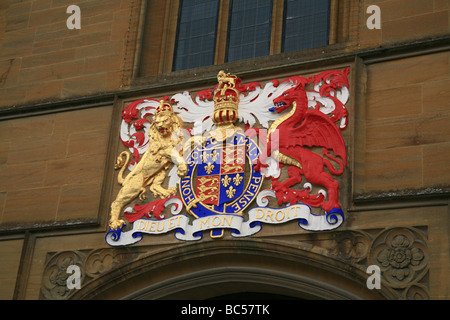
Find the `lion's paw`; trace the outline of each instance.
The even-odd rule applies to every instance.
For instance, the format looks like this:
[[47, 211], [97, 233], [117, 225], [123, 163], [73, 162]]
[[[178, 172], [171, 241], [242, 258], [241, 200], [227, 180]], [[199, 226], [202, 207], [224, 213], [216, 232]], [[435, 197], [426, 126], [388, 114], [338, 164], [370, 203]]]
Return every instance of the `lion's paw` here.
[[116, 220], [111, 220], [109, 224], [110, 228], [114, 230], [116, 230], [122, 228], [123, 224], [124, 226], [126, 222], [124, 220], [118, 219]]

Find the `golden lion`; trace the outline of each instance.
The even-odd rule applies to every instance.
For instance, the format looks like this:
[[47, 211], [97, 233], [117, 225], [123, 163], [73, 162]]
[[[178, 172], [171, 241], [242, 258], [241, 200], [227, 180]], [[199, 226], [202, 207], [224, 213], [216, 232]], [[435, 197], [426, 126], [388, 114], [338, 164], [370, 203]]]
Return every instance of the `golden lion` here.
[[134, 169], [123, 179], [124, 170], [127, 166], [130, 158], [130, 153], [127, 151], [122, 152], [117, 159], [115, 169], [121, 169], [118, 176], [118, 181], [122, 186], [115, 200], [111, 205], [110, 221], [109, 225], [111, 229], [116, 229], [121, 228], [125, 221], [118, 218], [124, 206], [128, 204], [138, 196], [142, 200], [146, 198], [146, 188], [148, 185], [155, 197], [166, 198], [176, 193], [176, 188], [163, 188], [162, 184], [166, 176], [170, 163], [175, 163], [178, 167], [178, 176], [183, 177], [187, 174], [188, 168], [182, 156], [175, 146], [180, 145], [181, 139], [175, 139], [171, 136], [176, 130], [181, 128], [183, 124], [182, 120], [173, 111], [172, 107], [168, 102], [161, 100], [159, 105], [156, 110], [154, 120], [149, 129], [150, 146]]

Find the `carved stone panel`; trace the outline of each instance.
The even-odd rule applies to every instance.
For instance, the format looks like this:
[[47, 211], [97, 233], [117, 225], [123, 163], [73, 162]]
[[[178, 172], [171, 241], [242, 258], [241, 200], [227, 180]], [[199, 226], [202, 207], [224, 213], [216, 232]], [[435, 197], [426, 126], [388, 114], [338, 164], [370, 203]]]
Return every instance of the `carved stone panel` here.
[[55, 253], [49, 253], [45, 269], [43, 273], [40, 296], [40, 299], [57, 300], [62, 300], [69, 299], [76, 291], [76, 289], [69, 289], [67, 282], [72, 273], [68, 271], [68, 266], [75, 265], [80, 268], [81, 284], [81, 288], [87, 283], [95, 280], [102, 275], [112, 270], [119, 268], [128, 262], [137, 259], [141, 253], [141, 249], [137, 248], [133, 252], [119, 249], [104, 249], [80, 251], [66, 251]]
[[383, 231], [374, 239], [369, 256], [368, 263], [380, 266], [382, 278], [382, 284], [391, 288], [399, 294], [402, 299], [428, 299], [428, 270], [429, 272], [428, 261], [429, 258], [427, 244], [426, 233], [418, 228], [396, 228]]
[[[295, 237], [294, 242], [324, 250], [324, 260], [331, 256], [361, 270], [366, 270], [368, 266], [375, 265], [379, 267], [381, 272], [381, 286], [384, 292], [390, 292], [389, 298], [395, 297], [406, 300], [429, 299], [429, 284], [428, 271], [429, 252], [427, 244], [427, 227], [399, 227], [398, 228], [362, 230], [307, 234]], [[70, 299], [77, 290], [69, 289], [66, 283], [70, 275], [66, 270], [71, 265], [75, 265], [81, 268], [81, 289], [98, 281], [98, 285], [102, 282], [101, 277], [111, 272], [116, 272], [121, 268], [125, 274], [128, 263], [144, 258], [149, 259], [152, 255], [152, 249], [146, 246], [132, 248], [110, 248], [94, 250], [74, 251], [65, 251], [54, 253], [49, 253], [42, 279], [40, 298], [56, 300]], [[362, 287], [367, 284], [361, 283]]]

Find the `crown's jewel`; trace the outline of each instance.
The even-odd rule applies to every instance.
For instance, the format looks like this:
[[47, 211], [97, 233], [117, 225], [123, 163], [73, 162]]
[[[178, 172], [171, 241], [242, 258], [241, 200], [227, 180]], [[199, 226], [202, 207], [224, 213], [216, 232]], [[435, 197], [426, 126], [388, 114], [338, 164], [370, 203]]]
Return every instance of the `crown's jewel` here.
[[214, 92], [214, 102], [215, 110], [213, 116], [213, 121], [216, 125], [220, 126], [233, 124], [238, 118], [238, 113], [239, 97], [240, 93], [237, 88], [240, 79], [235, 76], [224, 72], [222, 69], [217, 76], [218, 82], [219, 82]]

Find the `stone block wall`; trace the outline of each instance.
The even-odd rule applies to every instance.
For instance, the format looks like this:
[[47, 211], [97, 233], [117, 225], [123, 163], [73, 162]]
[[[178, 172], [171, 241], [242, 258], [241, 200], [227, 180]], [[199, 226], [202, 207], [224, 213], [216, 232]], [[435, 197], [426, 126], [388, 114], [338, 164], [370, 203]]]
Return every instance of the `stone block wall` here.
[[107, 150], [112, 111], [112, 107], [101, 107], [11, 120], [0, 122], [0, 129], [2, 157], [0, 169], [0, 205], [1, 211], [0, 222], [4, 230], [18, 227], [54, 224], [58, 222], [71, 221], [97, 222], [98, 210]]
[[[118, 90], [127, 83], [132, 61], [126, 59], [129, 52], [127, 45], [134, 45], [132, 33], [136, 32], [135, 20], [130, 20], [136, 9], [133, 1], [121, 0], [95, 0], [71, 1], [61, 0], [27, 1], [5, 0], [0, 5], [0, 107], [8, 107], [91, 95]], [[68, 29], [65, 23], [71, 14], [66, 13], [68, 5], [79, 5], [81, 13], [81, 29]]]

